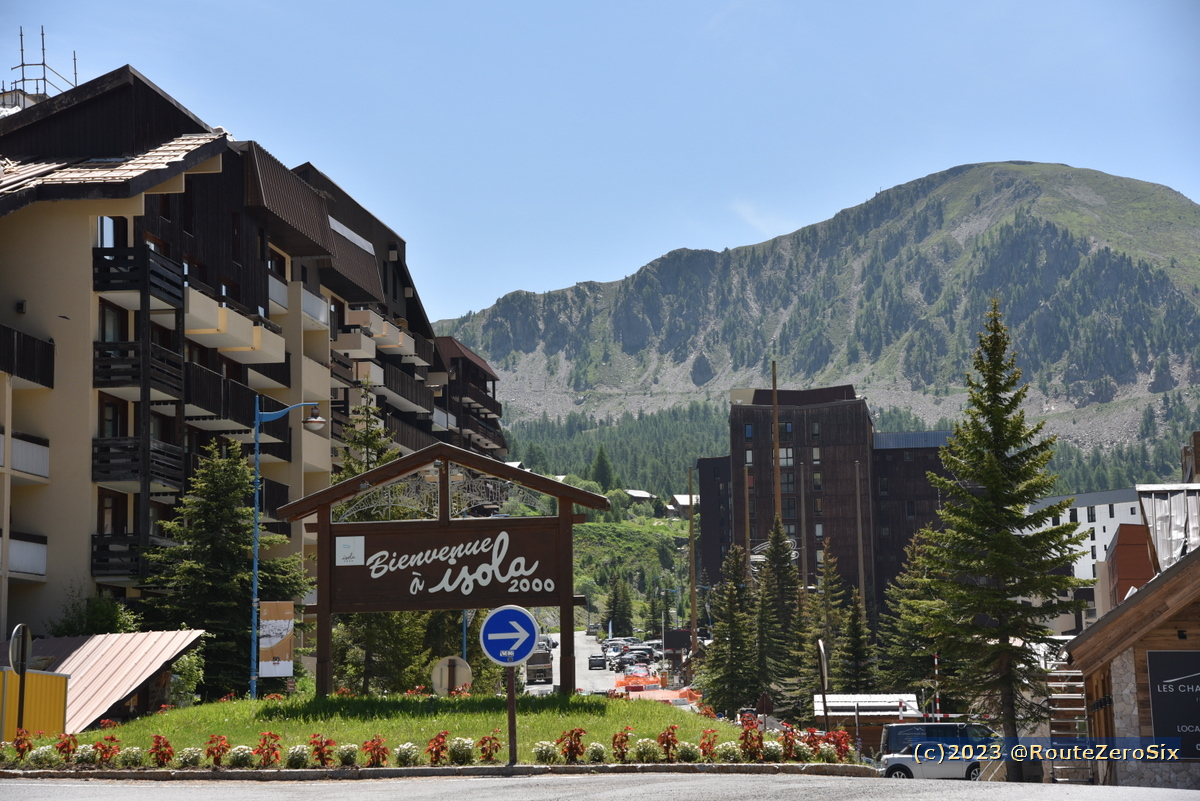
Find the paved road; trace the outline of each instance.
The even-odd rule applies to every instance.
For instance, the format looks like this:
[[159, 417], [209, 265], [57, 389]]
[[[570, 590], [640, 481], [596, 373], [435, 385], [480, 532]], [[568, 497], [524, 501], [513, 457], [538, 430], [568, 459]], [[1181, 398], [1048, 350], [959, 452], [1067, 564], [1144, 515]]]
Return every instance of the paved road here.
[[551, 775], [535, 777], [493, 778], [423, 778], [325, 782], [191, 781], [24, 780], [0, 780], [0, 797], [17, 801], [208, 801], [218, 794], [222, 801], [317, 801], [351, 795], [357, 801], [391, 801], [411, 799], [422, 801], [461, 801], [465, 798], [498, 801], [626, 801], [632, 798], [660, 801], [728, 801], [737, 797], [853, 801], [876, 799], [902, 799], [906, 801], [943, 801], [947, 798], [990, 801], [1195, 801], [1196, 791], [1084, 786], [954, 782], [926, 780], [892, 781], [883, 779], [804, 776], [764, 776], [725, 774], [627, 774], [580, 776]]
[[[582, 689], [585, 694], [595, 691], [615, 689], [617, 675], [610, 670], [588, 670], [588, 655], [602, 652], [595, 638], [581, 630], [574, 632], [576, 671], [576, 687]], [[555, 648], [553, 654], [552, 667], [554, 679], [552, 685], [539, 684], [535, 685], [527, 685], [527, 691], [533, 695], [544, 695], [552, 691], [552, 687], [559, 685], [559, 660], [562, 648]]]

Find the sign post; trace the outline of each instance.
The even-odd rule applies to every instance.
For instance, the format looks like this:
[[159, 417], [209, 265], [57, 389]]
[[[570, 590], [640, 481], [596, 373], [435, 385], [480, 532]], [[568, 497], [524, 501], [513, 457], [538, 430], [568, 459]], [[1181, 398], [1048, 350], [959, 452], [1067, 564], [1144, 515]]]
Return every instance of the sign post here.
[[17, 720], [16, 725], [17, 729], [24, 729], [24, 716], [26, 693], [26, 675], [28, 668], [28, 664], [32, 656], [32, 630], [24, 623], [15, 626], [10, 639], [9, 660], [14, 671], [19, 677]]
[[539, 629], [536, 620], [528, 610], [514, 605], [506, 605], [493, 610], [487, 615], [480, 629], [480, 641], [485, 654], [493, 662], [507, 668], [506, 678], [508, 705], [509, 767], [515, 766], [517, 752], [516, 733], [515, 668], [529, 659], [538, 641]]

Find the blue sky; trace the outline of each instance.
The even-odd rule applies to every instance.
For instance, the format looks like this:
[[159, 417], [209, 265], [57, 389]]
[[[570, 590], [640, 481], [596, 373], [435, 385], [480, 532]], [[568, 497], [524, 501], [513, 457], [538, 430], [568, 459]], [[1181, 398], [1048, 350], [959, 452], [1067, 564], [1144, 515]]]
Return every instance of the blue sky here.
[[828, 218], [886, 188], [960, 164], [1013, 159], [1064, 163], [1167, 185], [1200, 202], [1200, 3], [1195, 0], [989, 2], [786, 2], [775, 0], [656, 2], [284, 2], [209, 0], [203, 3], [126, 0], [107, 6], [73, 0], [0, 0], [0, 52], [10, 65], [19, 63], [18, 26], [24, 26], [27, 61], [40, 61], [39, 28], [45, 26], [47, 62], [69, 78], [75, 50], [82, 82], [129, 63], [205, 121], [262, 144], [290, 167], [311, 160], [407, 240], [409, 264], [431, 320], [477, 311], [512, 290], [547, 291], [587, 280], [615, 281], [676, 247], [721, 249], [758, 242]]

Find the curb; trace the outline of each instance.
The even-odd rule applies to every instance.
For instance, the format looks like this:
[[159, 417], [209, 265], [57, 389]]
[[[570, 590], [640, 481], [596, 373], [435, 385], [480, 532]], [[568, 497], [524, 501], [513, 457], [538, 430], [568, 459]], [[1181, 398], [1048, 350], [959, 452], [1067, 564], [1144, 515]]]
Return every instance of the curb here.
[[196, 769], [58, 770], [0, 770], [0, 778], [41, 779], [94, 779], [160, 781], [228, 780], [241, 781], [325, 781], [435, 777], [504, 777], [558, 775], [648, 774], [655, 773], [780, 775], [779, 774], [824, 776], [879, 777], [879, 772], [870, 766], [851, 764], [805, 763], [741, 764], [736, 763], [700, 764], [676, 764], [529, 765], [420, 767], [407, 768], [260, 769], [200, 768]]

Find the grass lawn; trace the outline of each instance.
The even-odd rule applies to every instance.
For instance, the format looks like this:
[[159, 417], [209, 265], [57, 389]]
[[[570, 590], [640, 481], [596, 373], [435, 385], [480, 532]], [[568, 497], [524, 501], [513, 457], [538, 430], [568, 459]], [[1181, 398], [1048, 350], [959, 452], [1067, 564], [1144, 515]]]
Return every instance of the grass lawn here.
[[[116, 734], [122, 747], [138, 746], [148, 751], [154, 735], [165, 735], [177, 752], [184, 747], [203, 747], [211, 734], [224, 735], [231, 745], [257, 746], [261, 732], [278, 733], [282, 752], [292, 745], [306, 744], [314, 732], [342, 743], [360, 744], [379, 734], [390, 748], [409, 741], [423, 749], [440, 731], [448, 731], [448, 738], [467, 737], [475, 741], [494, 731], [505, 747], [498, 756], [507, 758], [507, 703], [504, 697], [472, 697], [316, 698], [310, 695], [298, 695], [282, 701], [243, 700], [209, 703], [148, 716], [108, 731], [92, 730], [79, 735], [79, 742], [90, 744], [108, 734]], [[678, 724], [678, 740], [698, 743], [705, 728], [717, 728], [719, 741], [736, 740], [741, 728], [723, 721], [717, 721], [658, 702], [590, 697], [522, 696], [517, 699], [518, 762], [533, 763], [532, 744], [538, 740], [556, 740], [563, 732], [577, 727], [587, 730], [582, 743], [599, 742], [610, 748], [613, 734], [632, 725], [630, 744], [640, 738], [654, 739], [671, 724]], [[51, 744], [58, 733], [45, 733], [34, 745]]]

